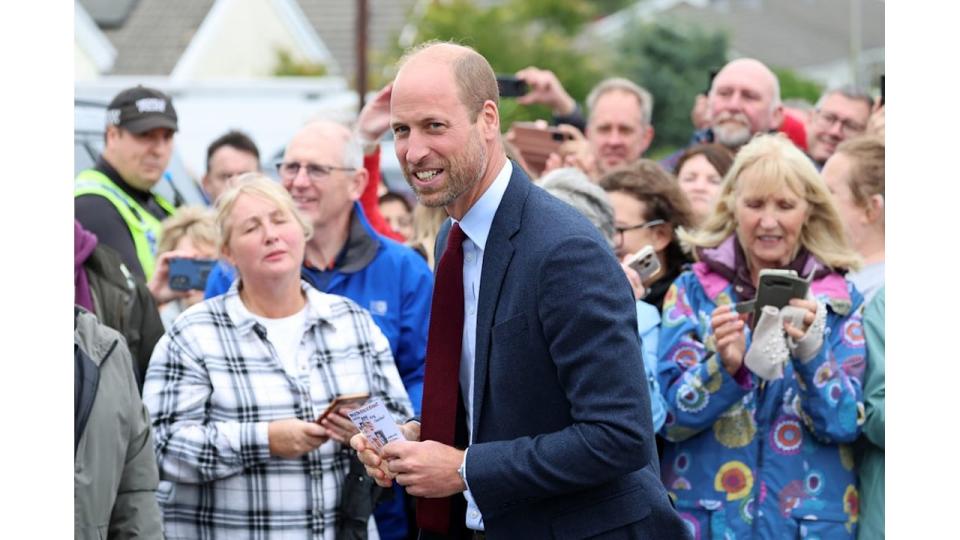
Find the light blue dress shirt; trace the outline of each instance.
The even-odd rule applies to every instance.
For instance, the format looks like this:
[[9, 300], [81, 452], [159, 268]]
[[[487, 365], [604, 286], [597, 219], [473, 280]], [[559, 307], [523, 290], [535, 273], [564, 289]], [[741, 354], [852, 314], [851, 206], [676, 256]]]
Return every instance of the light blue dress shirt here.
[[647, 379], [650, 398], [654, 432], [658, 432], [665, 422], [666, 414], [666, 401], [661, 392], [658, 380], [658, 349], [661, 315], [656, 307], [641, 300], [637, 300], [636, 305], [638, 324], [638, 331], [641, 338], [644, 368]]
[[[495, 215], [512, 175], [512, 163], [508, 160], [491, 185], [465, 215], [459, 224], [466, 236], [463, 246], [464, 322], [459, 379], [460, 389], [465, 402], [469, 440], [472, 444], [474, 370], [477, 321], [477, 313], [484, 249]], [[476, 530], [484, 530], [482, 516], [467, 485], [464, 495], [467, 501], [466, 527]], [[469, 474], [465, 471], [465, 479]]]

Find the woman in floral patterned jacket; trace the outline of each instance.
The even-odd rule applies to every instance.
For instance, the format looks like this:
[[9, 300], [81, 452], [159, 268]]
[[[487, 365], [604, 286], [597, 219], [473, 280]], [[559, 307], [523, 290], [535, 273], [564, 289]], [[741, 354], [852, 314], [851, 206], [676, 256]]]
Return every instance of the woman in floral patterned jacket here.
[[[696, 538], [855, 538], [858, 513], [858, 496], [851, 443], [857, 438], [863, 419], [862, 379], [865, 366], [864, 337], [858, 310], [863, 298], [839, 273], [859, 266], [858, 256], [846, 245], [842, 222], [827, 190], [810, 161], [788, 141], [777, 135], [761, 135], [742, 148], [725, 180], [715, 212], [698, 232], [681, 236], [696, 252], [698, 262], [674, 282], [664, 302], [659, 351], [658, 377], [669, 411], [661, 432], [668, 441], [661, 467], [663, 481]], [[733, 304], [754, 299], [761, 269], [793, 269], [802, 277], [812, 277], [809, 294], [781, 309], [765, 308], [753, 331], [748, 316], [733, 310]]]

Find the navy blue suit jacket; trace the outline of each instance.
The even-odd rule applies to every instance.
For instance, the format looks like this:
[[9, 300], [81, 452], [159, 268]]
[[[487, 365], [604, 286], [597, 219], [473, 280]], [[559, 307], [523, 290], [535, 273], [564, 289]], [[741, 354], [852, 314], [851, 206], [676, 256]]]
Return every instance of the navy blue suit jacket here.
[[648, 393], [631, 287], [613, 254], [597, 229], [574, 209], [533, 185], [517, 164], [494, 218], [484, 251], [477, 319], [473, 425], [473, 442], [467, 454], [467, 481], [484, 518], [486, 533], [490, 538], [687, 538], [686, 528], [671, 506], [660, 479]]

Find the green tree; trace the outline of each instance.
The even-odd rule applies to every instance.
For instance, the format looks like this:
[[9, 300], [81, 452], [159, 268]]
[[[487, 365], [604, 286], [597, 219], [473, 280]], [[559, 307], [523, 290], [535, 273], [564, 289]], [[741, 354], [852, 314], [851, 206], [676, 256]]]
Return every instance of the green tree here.
[[675, 21], [665, 22], [646, 22], [634, 20], [625, 25], [620, 38], [616, 41], [617, 59], [615, 63], [617, 73], [645, 87], [654, 97], [653, 121], [656, 129], [653, 143], [649, 153], [657, 155], [687, 144], [693, 131], [690, 114], [696, 95], [707, 90], [710, 71], [719, 69], [726, 61], [728, 38], [724, 32], [707, 30], [693, 25], [683, 25]]
[[772, 68], [779, 81], [782, 100], [793, 99], [803, 99], [813, 104], [818, 100], [823, 89], [819, 83], [805, 78], [791, 70], [787, 68]]
[[[509, 0], [504, 3], [484, 8], [478, 7], [468, 0], [453, 0], [449, 2], [431, 2], [420, 21], [416, 21], [415, 44], [434, 39], [449, 40], [472, 47], [489, 60], [495, 72], [510, 74], [529, 66], [553, 70], [572, 98], [581, 102], [592, 86], [602, 78], [611, 65], [612, 56], [607, 48], [594, 49], [575, 42], [574, 38], [586, 24], [599, 14], [593, 3], [583, 0]], [[501, 104], [501, 123], [505, 131], [513, 121], [551, 117], [548, 108], [519, 106], [512, 99], [502, 99]], [[382, 85], [391, 79], [394, 73], [387, 73], [378, 83]], [[393, 52], [393, 58], [398, 58], [402, 52], [398, 46]]]
[[292, 54], [288, 51], [284, 49], [277, 49], [276, 54], [277, 60], [273, 72], [273, 76], [286, 76], [317, 77], [327, 75], [327, 67], [321, 63], [314, 63], [307, 61], [299, 61], [293, 58]]

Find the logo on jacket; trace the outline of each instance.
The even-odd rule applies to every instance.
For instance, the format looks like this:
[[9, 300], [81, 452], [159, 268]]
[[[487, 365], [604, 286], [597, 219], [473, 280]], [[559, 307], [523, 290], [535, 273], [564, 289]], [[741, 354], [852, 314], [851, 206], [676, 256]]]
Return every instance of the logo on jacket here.
[[370, 300], [369, 311], [374, 315], [379, 315], [381, 316], [386, 314], [388, 309], [388, 303], [384, 300]]

